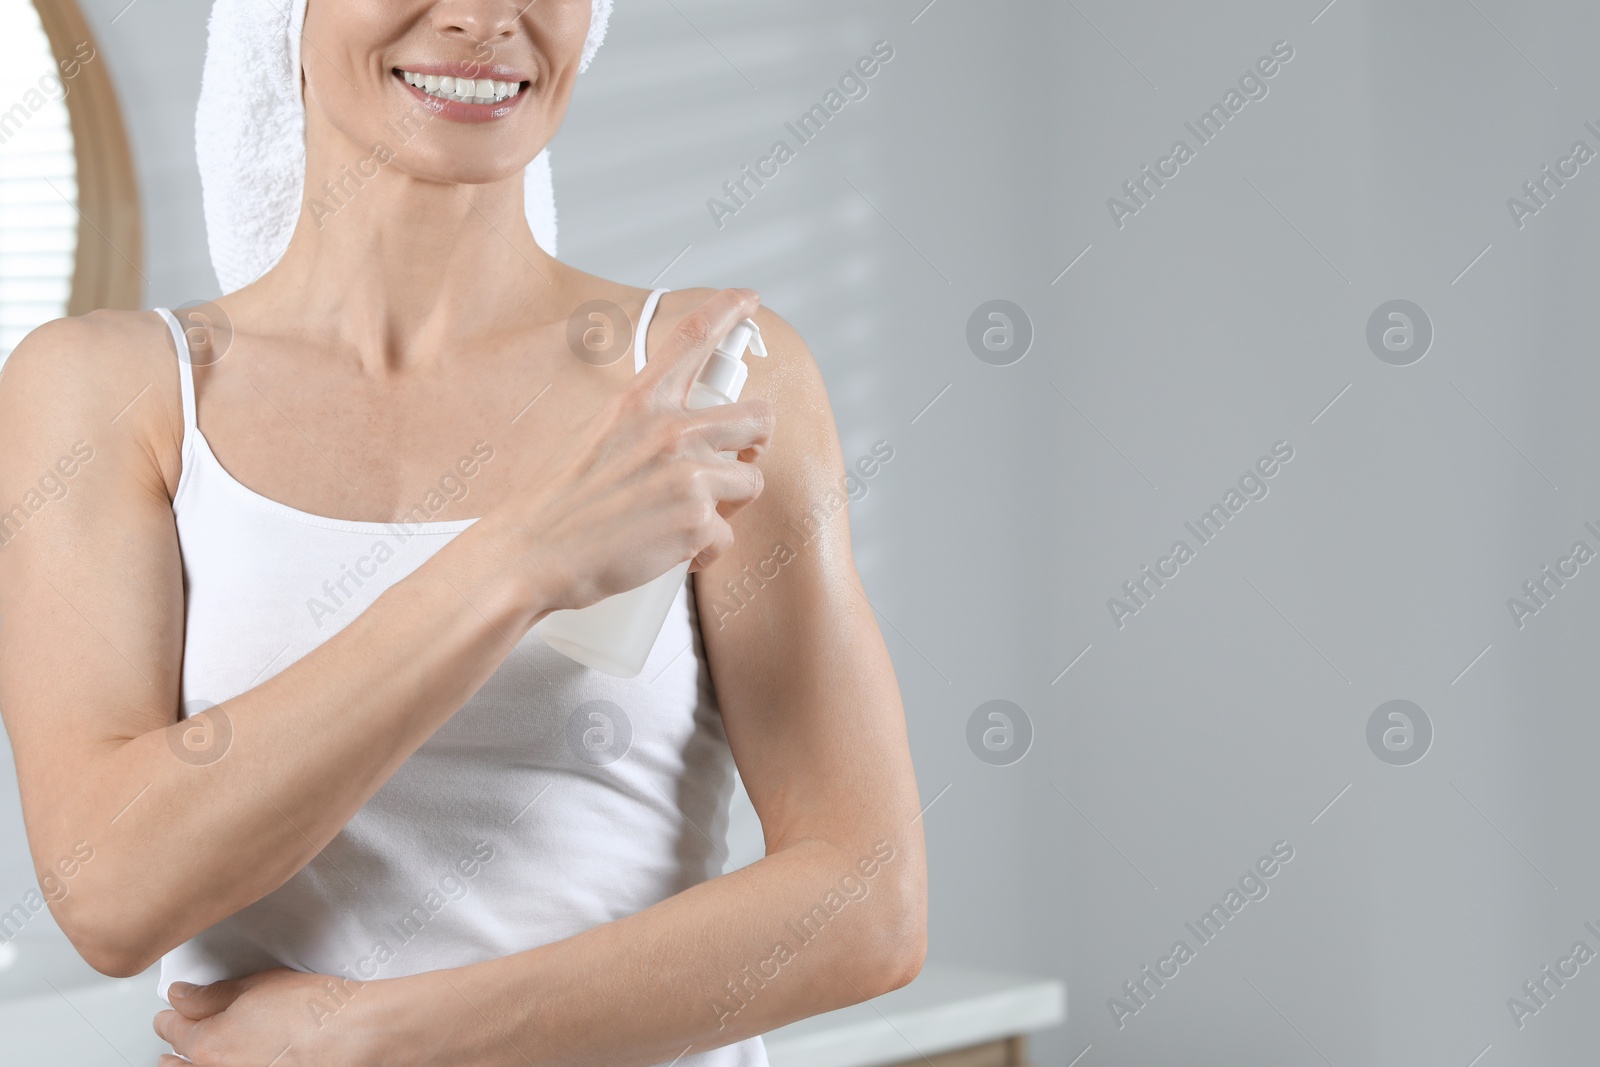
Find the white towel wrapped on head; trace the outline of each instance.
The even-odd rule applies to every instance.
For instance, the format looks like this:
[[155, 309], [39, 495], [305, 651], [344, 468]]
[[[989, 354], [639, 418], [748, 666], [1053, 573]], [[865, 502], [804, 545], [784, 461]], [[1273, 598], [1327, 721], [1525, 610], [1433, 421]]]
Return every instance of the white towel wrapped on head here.
[[[305, 164], [305, 111], [300, 85], [300, 52], [306, 0], [216, 0], [210, 15], [195, 133], [209, 250], [221, 290], [229, 293], [257, 280], [284, 255], [301, 210]], [[548, 147], [525, 168], [526, 216], [537, 242], [553, 256], [556, 252], [556, 214]], [[604, 38], [614, 0], [595, 0], [579, 69], [585, 71]]]

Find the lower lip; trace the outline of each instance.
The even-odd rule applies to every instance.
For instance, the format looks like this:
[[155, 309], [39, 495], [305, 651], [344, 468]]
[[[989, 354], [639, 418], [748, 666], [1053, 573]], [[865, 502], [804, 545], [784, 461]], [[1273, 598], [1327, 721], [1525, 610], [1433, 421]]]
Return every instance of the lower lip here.
[[493, 121], [504, 118], [513, 112], [530, 90], [531, 86], [525, 83], [522, 89], [509, 99], [494, 104], [480, 104], [447, 100], [431, 95], [405, 81], [397, 72], [393, 76], [400, 86], [407, 91], [425, 107], [440, 117], [453, 121], [465, 123], [480, 123]]

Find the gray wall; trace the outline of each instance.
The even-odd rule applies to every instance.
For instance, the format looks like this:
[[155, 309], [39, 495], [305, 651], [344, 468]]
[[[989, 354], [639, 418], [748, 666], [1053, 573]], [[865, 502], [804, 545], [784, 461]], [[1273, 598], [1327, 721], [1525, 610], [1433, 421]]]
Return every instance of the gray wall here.
[[[553, 148], [565, 259], [639, 285], [753, 285], [807, 337], [825, 371], [847, 458], [887, 439], [896, 453], [852, 510], [859, 562], [900, 672], [932, 848], [932, 958], [1066, 977], [1071, 1020], [1036, 1040], [1040, 1064], [1418, 1064], [1572, 1063], [1594, 1036], [1600, 965], [1585, 966], [1518, 1028], [1506, 1001], [1581, 940], [1600, 953], [1600, 866], [1585, 841], [1595, 798], [1594, 640], [1600, 635], [1600, 563], [1585, 566], [1520, 628], [1506, 601], [1600, 526], [1592, 320], [1600, 162], [1585, 166], [1519, 229], [1506, 201], [1581, 139], [1600, 152], [1600, 81], [1591, 58], [1600, 12], [1575, 0], [1223, 2], [907, 2], [626, 3]], [[94, 1], [105, 49], [130, 108], [148, 210], [150, 301], [170, 304], [211, 294], [188, 133], [203, 30], [194, 3], [142, 0], [109, 26], [123, 0]], [[881, 38], [896, 58], [721, 230], [704, 203]], [[1106, 202], [1177, 139], [1279, 40], [1295, 56], [1120, 228]], [[966, 342], [969, 315], [992, 298], [1016, 302], [1032, 320], [1032, 351], [1009, 367], [980, 362]], [[1395, 298], [1421, 305], [1435, 333], [1425, 357], [1404, 367], [1380, 360], [1367, 341], [1369, 316]], [[1021, 706], [1035, 735], [1026, 757], [1006, 767], [980, 761], [967, 741], [973, 711], [995, 698]], [[1367, 739], [1373, 712], [1395, 698], [1422, 708], [1434, 735], [1420, 762], [1386, 763]], [[1294, 454], [1206, 545], [1185, 530], [1281, 440]], [[1187, 930], [1279, 841], [1294, 851], [1211, 942]], [[1120, 628], [1106, 603], [1182, 538], [1196, 551]], [[1121, 990], [1183, 939], [1194, 953], [1142, 1007]], [[6, 812], [4, 894], [14, 898], [28, 882], [15, 815]], [[1139, 1011], [1114, 1019], [1111, 996]]]

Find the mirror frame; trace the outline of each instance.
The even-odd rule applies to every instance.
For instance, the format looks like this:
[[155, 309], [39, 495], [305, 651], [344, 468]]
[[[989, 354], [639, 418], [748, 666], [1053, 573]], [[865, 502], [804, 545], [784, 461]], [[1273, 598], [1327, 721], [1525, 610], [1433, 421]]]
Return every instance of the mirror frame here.
[[[143, 295], [141, 212], [137, 179], [122, 111], [103, 54], [75, 0], [32, 0], [58, 63], [75, 60], [80, 66], [65, 96], [76, 157], [79, 223], [68, 315], [80, 315], [97, 308], [138, 309]], [[92, 61], [78, 61], [74, 51], [86, 41], [93, 49]]]

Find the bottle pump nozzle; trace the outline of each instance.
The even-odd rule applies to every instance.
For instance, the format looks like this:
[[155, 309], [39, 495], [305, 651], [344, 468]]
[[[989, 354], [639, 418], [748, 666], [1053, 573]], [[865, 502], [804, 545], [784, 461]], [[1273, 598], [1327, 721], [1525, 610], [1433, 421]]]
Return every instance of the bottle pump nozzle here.
[[697, 380], [700, 385], [727, 398], [729, 402], [737, 401], [748, 375], [748, 369], [743, 359], [747, 347], [755, 355], [764, 357], [768, 354], [758, 326], [753, 319], [747, 318], [737, 324], [722, 342], [717, 345]]

